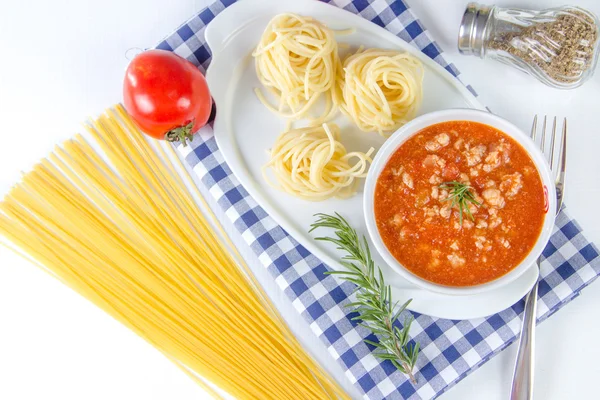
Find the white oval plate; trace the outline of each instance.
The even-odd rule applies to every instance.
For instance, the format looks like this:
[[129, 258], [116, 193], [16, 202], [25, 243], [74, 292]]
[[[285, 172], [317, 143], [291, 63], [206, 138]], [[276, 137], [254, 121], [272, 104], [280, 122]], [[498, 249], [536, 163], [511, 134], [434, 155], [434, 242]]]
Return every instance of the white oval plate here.
[[[349, 200], [333, 199], [321, 202], [309, 202], [297, 199], [268, 186], [262, 177], [261, 168], [267, 161], [267, 151], [284, 128], [285, 122], [267, 110], [254, 95], [254, 88], [260, 87], [251, 54], [268, 22], [275, 15], [286, 11], [314, 17], [334, 29], [355, 28], [355, 33], [337, 39], [354, 47], [363, 46], [403, 50], [411, 53], [422, 61], [425, 67], [423, 103], [419, 114], [450, 108], [484, 108], [477, 100], [457, 79], [428, 57], [388, 31], [348, 11], [315, 0], [242, 0], [230, 6], [216, 17], [206, 28], [205, 36], [214, 56], [207, 72], [207, 80], [218, 109], [214, 129], [217, 143], [227, 163], [243, 186], [277, 223], [305, 247], [333, 269], [342, 269], [338, 259], [343, 255], [332, 246], [315, 240], [308, 232], [310, 224], [315, 220], [314, 214], [340, 212], [362, 235], [367, 233], [362, 206], [362, 190]], [[436, 317], [455, 319], [469, 319], [491, 315], [514, 304], [526, 294], [537, 280], [538, 270], [532, 267], [518, 279], [501, 289], [470, 296], [451, 296], [430, 292], [416, 287], [391, 270], [373, 249], [374, 259], [382, 269], [387, 283], [392, 285], [394, 299], [403, 302], [412, 297], [409, 310]], [[365, 151], [372, 146], [378, 149], [384, 141], [379, 135], [361, 132], [341, 114], [335, 121], [344, 133], [343, 142], [349, 151], [360, 150]], [[318, 235], [325, 235], [327, 231], [319, 231]]]

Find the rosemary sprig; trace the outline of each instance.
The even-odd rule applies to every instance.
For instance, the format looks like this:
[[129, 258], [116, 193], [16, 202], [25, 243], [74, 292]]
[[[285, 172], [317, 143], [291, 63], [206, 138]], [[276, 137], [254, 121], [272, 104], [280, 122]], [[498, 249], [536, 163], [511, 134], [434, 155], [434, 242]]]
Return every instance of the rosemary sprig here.
[[470, 203], [481, 206], [481, 203], [476, 200], [472, 192], [472, 189], [470, 185], [456, 181], [451, 181], [449, 182], [445, 182], [438, 186], [442, 189], [445, 189], [449, 191], [449, 195], [444, 201], [452, 201], [451, 207], [457, 206], [459, 213], [459, 217], [460, 225], [462, 226], [464, 212], [471, 221], [475, 220], [469, 208]]
[[350, 303], [347, 307], [356, 307], [357, 316], [352, 319], [362, 321], [361, 325], [372, 331], [379, 338], [379, 343], [368, 340], [364, 341], [378, 349], [373, 354], [380, 359], [390, 360], [397, 369], [408, 376], [415, 385], [416, 380], [413, 374], [413, 370], [418, 357], [419, 349], [419, 342], [414, 345], [409, 344], [409, 332], [413, 317], [409, 314], [404, 320], [403, 328], [394, 325], [411, 300], [398, 307], [398, 302], [392, 302], [391, 287], [385, 284], [381, 269], [374, 264], [366, 238], [363, 236], [361, 240], [356, 232], [342, 216], [335, 212], [335, 216], [324, 214], [316, 214], [317, 221], [311, 225], [310, 232], [318, 228], [333, 228], [335, 237], [317, 237], [316, 240], [331, 242], [337, 245], [338, 250], [342, 250], [347, 253], [342, 259], [341, 264], [348, 270], [328, 272], [357, 285], [355, 302]]

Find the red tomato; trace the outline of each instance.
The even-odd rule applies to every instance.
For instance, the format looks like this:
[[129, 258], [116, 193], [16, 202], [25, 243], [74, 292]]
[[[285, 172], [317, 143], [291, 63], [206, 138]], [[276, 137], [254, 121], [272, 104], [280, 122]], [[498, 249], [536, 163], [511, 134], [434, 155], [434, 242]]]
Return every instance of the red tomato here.
[[206, 124], [211, 114], [212, 101], [205, 78], [195, 65], [171, 52], [163, 50], [150, 50], [137, 55], [128, 66], [125, 76], [123, 89], [124, 105], [129, 114], [141, 130], [154, 138], [172, 141], [182, 141], [185, 146], [187, 139], [191, 140], [193, 133]]

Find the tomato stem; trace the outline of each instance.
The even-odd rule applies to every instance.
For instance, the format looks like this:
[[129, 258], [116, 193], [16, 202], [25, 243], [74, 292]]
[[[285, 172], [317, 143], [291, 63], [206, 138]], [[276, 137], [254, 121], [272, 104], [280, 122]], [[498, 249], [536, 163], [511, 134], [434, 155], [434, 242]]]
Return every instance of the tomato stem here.
[[184, 147], [187, 146], [187, 140], [189, 139], [190, 143], [193, 139], [192, 129], [194, 125], [193, 119], [191, 122], [184, 126], [178, 127], [171, 130], [165, 134], [165, 140], [172, 142], [176, 142], [180, 141]]

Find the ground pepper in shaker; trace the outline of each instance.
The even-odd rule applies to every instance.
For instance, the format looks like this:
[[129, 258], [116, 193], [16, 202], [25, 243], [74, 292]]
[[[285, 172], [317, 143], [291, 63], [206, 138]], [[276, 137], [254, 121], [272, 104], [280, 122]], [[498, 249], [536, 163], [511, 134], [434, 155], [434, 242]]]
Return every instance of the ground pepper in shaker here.
[[567, 6], [538, 11], [482, 5], [477, 3], [468, 3], [459, 30], [458, 49], [463, 54], [493, 58], [513, 66], [537, 78], [542, 82], [552, 87], [563, 89], [571, 89], [579, 86], [592, 76], [597, 62], [599, 50], [599, 22], [596, 16], [588, 11], [577, 7]]

